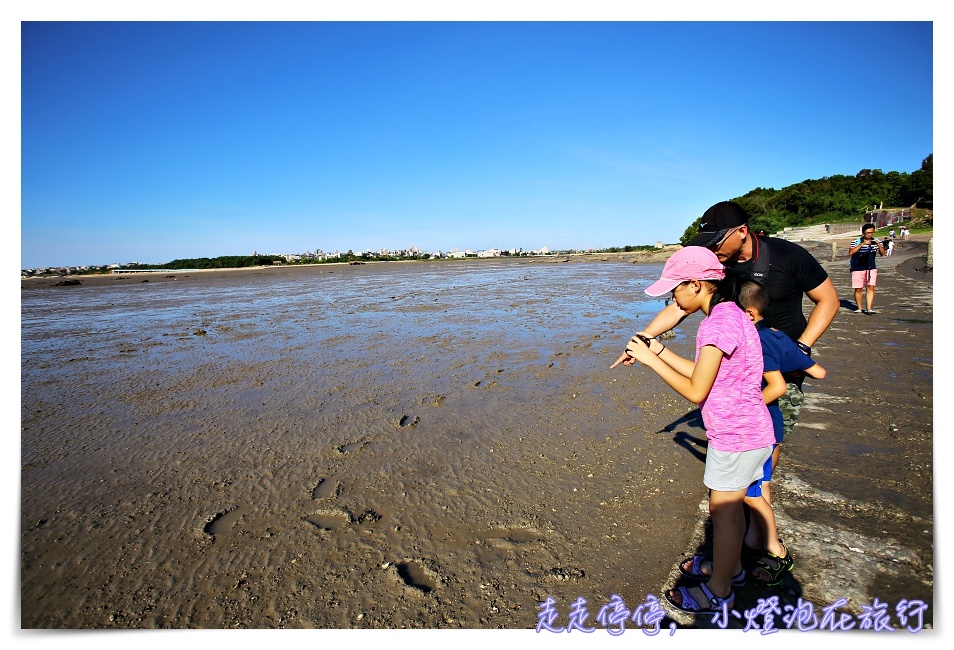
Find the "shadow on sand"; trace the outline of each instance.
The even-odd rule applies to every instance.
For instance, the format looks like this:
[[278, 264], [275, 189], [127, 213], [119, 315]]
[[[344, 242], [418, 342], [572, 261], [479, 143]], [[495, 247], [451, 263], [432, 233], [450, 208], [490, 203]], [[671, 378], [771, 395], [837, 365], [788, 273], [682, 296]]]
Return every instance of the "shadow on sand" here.
[[[677, 444], [688, 450], [691, 454], [704, 463], [706, 458], [705, 451], [707, 448], [707, 440], [705, 436], [703, 423], [700, 410], [698, 408], [689, 412], [683, 416], [660, 429], [657, 433], [671, 433], [675, 431], [672, 440]], [[694, 436], [687, 432], [675, 430], [682, 424], [686, 424], [688, 427], [699, 429], [702, 433], [701, 437]]]

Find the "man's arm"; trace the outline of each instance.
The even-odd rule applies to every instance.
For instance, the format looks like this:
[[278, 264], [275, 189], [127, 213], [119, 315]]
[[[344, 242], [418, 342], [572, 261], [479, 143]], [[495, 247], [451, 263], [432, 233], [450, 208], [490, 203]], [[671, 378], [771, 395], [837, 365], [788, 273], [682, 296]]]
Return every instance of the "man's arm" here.
[[651, 336], [658, 336], [666, 332], [675, 327], [685, 319], [688, 315], [673, 301], [661, 310], [651, 322], [641, 332]]
[[805, 293], [814, 304], [809, 316], [807, 324], [802, 334], [797, 339], [811, 348], [827, 329], [840, 309], [840, 300], [831, 279], [827, 279], [814, 289]]
[[[655, 337], [668, 331], [676, 326], [689, 315], [672, 302], [661, 310], [647, 326], [638, 333]], [[621, 364], [631, 366], [636, 362], [633, 358], [624, 352], [610, 367], [611, 369], [616, 367]]]

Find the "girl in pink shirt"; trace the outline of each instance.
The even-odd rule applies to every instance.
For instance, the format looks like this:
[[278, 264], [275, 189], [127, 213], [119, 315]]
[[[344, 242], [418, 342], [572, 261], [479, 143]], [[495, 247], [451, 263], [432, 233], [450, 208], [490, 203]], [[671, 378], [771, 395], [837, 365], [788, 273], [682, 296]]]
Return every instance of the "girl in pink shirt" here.
[[[704, 483], [709, 489], [709, 510], [713, 525], [713, 553], [711, 573], [707, 581], [695, 587], [680, 587], [665, 594], [667, 601], [679, 610], [699, 614], [716, 614], [733, 604], [735, 596], [731, 587], [744, 585], [745, 576], [740, 557], [745, 524], [743, 503], [748, 486], [763, 477], [762, 466], [771, 453], [775, 440], [771, 418], [761, 395], [763, 361], [760, 337], [751, 321], [735, 302], [741, 281], [731, 270], [728, 274], [714, 253], [706, 248], [689, 246], [679, 250], [667, 260], [660, 279], [644, 291], [652, 297], [670, 293], [680, 308], [687, 313], [702, 311], [705, 316], [697, 331], [695, 362], [683, 358], [668, 349], [656, 339], [640, 333], [625, 348], [629, 358], [622, 364], [631, 365], [637, 361], [651, 368], [676, 392], [700, 406], [708, 440]], [[686, 576], [705, 578], [699, 566], [703, 559], [698, 556], [680, 568]]]

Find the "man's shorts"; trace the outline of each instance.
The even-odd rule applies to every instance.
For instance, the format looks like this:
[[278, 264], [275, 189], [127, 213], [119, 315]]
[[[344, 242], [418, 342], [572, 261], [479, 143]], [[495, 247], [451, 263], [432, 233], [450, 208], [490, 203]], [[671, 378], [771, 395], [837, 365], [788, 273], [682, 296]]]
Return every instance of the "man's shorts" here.
[[787, 384], [787, 392], [778, 398], [778, 404], [783, 416], [783, 420], [784, 432], [782, 438], [783, 439], [789, 435], [797, 422], [804, 397], [800, 383], [788, 381]]
[[856, 271], [851, 271], [852, 289], [860, 289], [869, 286], [876, 287], [877, 269], [870, 269], [872, 270]]

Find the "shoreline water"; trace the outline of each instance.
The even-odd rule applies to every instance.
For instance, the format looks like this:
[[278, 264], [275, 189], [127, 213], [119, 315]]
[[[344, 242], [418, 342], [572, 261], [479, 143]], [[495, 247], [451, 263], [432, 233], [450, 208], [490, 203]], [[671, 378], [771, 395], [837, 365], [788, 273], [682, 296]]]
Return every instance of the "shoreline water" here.
[[[232, 311], [175, 312], [166, 332], [116, 332], [99, 348], [83, 351], [84, 333], [76, 334], [75, 352], [30, 373], [44, 385], [23, 385], [21, 448], [21, 622], [24, 627], [143, 628], [161, 627], [533, 628], [537, 604], [551, 595], [564, 613], [575, 597], [586, 597], [594, 608], [616, 592], [632, 604], [673, 584], [674, 548], [705, 546], [704, 489], [689, 407], [649, 377], [606, 369], [636, 321], [609, 313], [604, 303], [580, 307], [592, 326], [586, 336], [546, 338], [559, 324], [563, 297], [532, 296], [536, 280], [514, 276], [495, 298], [503, 310], [526, 310], [526, 348], [505, 350], [494, 344], [493, 321], [468, 320], [406, 344], [378, 329], [380, 317], [398, 327], [432, 322], [455, 296], [381, 295], [378, 308], [324, 305], [284, 327], [255, 305]], [[841, 313], [815, 350], [830, 378], [809, 388], [802, 420], [787, 445], [777, 486], [780, 528], [796, 556], [795, 581], [773, 592], [826, 604], [843, 595], [857, 608], [872, 596], [891, 601], [933, 595], [932, 410], [933, 305], [930, 275], [899, 265], [922, 254], [913, 245], [879, 261], [878, 316]], [[336, 350], [340, 370], [361, 379], [351, 386], [334, 380], [333, 371], [300, 375], [299, 361], [318, 360], [311, 348], [317, 339]], [[864, 384], [857, 382], [857, 345], [873, 346], [879, 356]], [[825, 262], [842, 297], [849, 299], [846, 259]], [[336, 272], [379, 287], [376, 264]], [[325, 319], [348, 319], [358, 329], [326, 338]], [[233, 288], [281, 269], [257, 273], [224, 272]], [[235, 349], [261, 353], [260, 362], [227, 362]], [[83, 287], [48, 287], [26, 280], [27, 291], [83, 291]], [[620, 286], [607, 289], [625, 298], [639, 288]], [[188, 278], [206, 287], [216, 273]], [[311, 275], [285, 266], [289, 280]], [[831, 244], [807, 245], [821, 258]], [[691, 350], [691, 337], [681, 336], [674, 344]], [[763, 593], [747, 587], [739, 602]], [[68, 384], [56, 375], [64, 370], [78, 381]], [[189, 371], [162, 374], [162, 364]]]
[[657, 250], [611, 253], [579, 253], [532, 256], [430, 260], [402, 260], [361, 262], [355, 265], [350, 262], [330, 262], [318, 264], [288, 264], [237, 268], [152, 270], [141, 272], [52, 276], [21, 277], [21, 288], [32, 288], [52, 285], [65, 279], [73, 279], [92, 286], [100, 286], [114, 281], [147, 280], [151, 281], [176, 279], [183, 280], [194, 274], [213, 277], [218, 274], [249, 274], [293, 272], [307, 272], [320, 273], [322, 269], [355, 266], [369, 266], [415, 264], [456, 265], [487, 264], [499, 263], [536, 264], [578, 262], [600, 262], [613, 261], [639, 263], [663, 263], [679, 245], [667, 245]]

